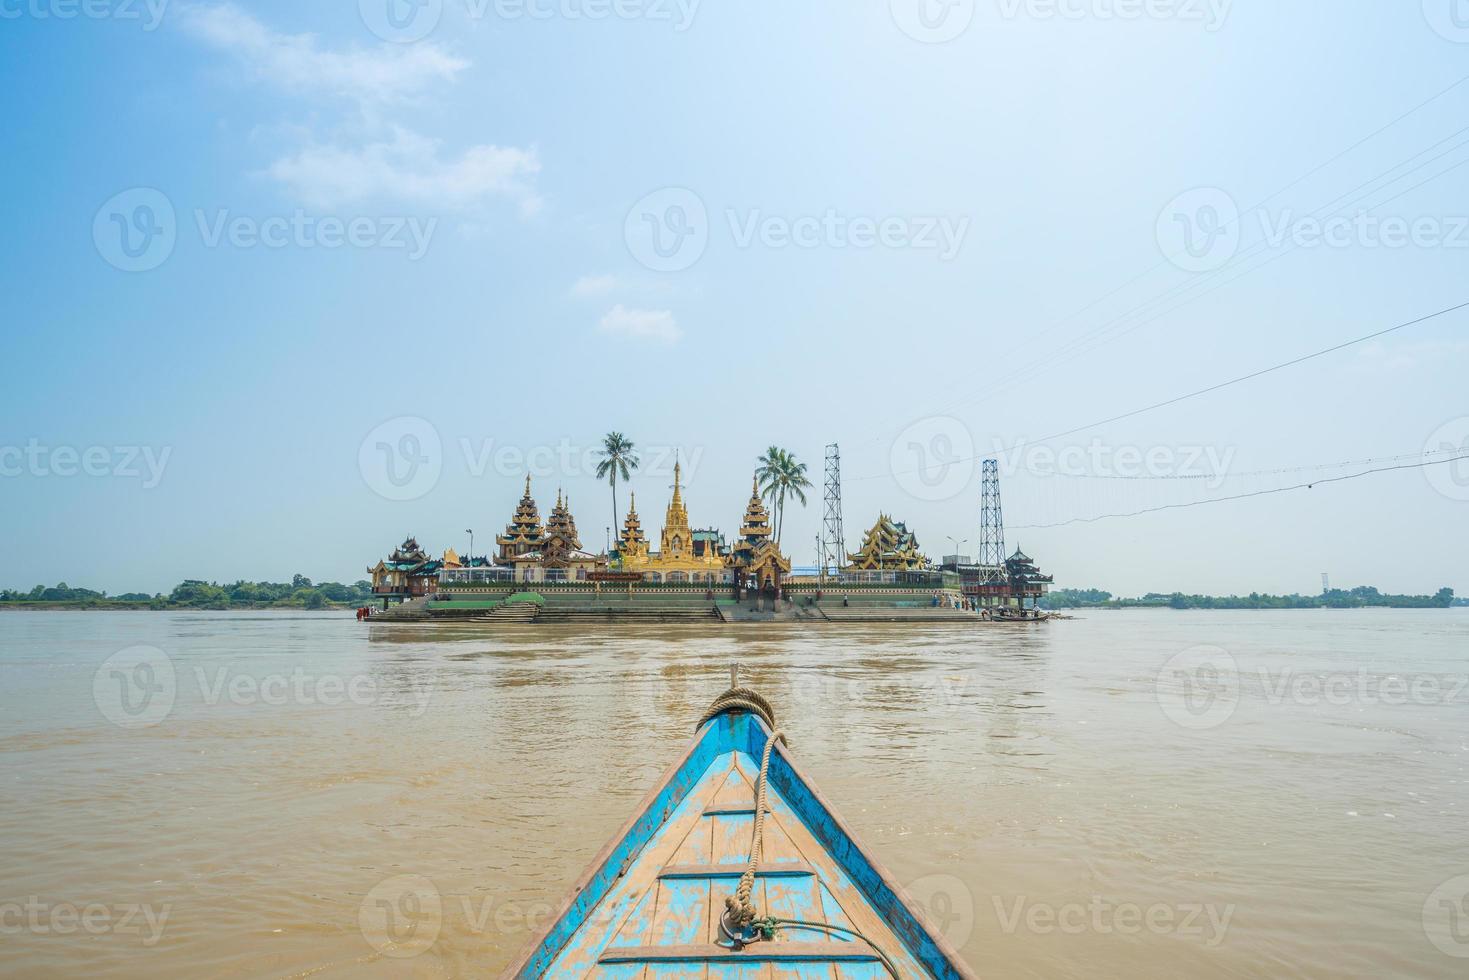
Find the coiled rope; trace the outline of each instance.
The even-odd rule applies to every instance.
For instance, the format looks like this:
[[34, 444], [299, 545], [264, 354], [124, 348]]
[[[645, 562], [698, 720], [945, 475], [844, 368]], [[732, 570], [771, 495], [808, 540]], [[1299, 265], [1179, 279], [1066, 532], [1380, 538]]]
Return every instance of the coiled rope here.
[[757, 714], [770, 730], [776, 729], [774, 709], [766, 699], [755, 691], [746, 687], [732, 686], [714, 700], [696, 725], [696, 730], [718, 715], [732, 711], [741, 710]]
[[865, 942], [879, 958], [893, 980], [901, 980], [898, 970], [888, 955], [869, 938], [858, 930], [829, 923], [758, 915], [752, 896], [758, 865], [763, 852], [763, 832], [767, 808], [768, 772], [773, 749], [777, 741], [788, 744], [782, 730], [776, 727], [773, 707], [765, 698], [749, 688], [733, 686], [716, 698], [697, 724], [696, 730], [721, 714], [733, 711], [746, 711], [759, 717], [771, 732], [765, 744], [756, 783], [755, 810], [749, 861], [733, 894], [726, 897], [726, 908], [720, 919], [721, 932], [738, 948], [757, 942], [773, 939], [779, 926], [789, 926], [851, 935]]

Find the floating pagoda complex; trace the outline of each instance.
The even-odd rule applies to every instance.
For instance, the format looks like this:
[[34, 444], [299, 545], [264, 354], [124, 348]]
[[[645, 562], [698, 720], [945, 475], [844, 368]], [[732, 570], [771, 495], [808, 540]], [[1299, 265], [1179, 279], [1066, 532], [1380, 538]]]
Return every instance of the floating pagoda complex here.
[[982, 568], [958, 558], [938, 569], [922, 552], [914, 532], [884, 511], [839, 568], [794, 571], [790, 557], [781, 551], [758, 479], [752, 481], [751, 493], [737, 534], [729, 542], [718, 529], [691, 525], [680, 461], [675, 461], [673, 486], [655, 550], [639, 515], [635, 493], [630, 495], [621, 528], [604, 553], [584, 549], [568, 497], [561, 488], [544, 523], [527, 475], [523, 492], [490, 557], [462, 557], [451, 548], [436, 560], [411, 537], [370, 569], [373, 587], [387, 611], [390, 600], [420, 600], [403, 609], [402, 618], [442, 615], [487, 616], [523, 620], [590, 615], [668, 618], [711, 617], [728, 621], [755, 618], [800, 619], [920, 619], [968, 617], [999, 607], [1031, 608], [1052, 582], [1019, 550], [1002, 567]]

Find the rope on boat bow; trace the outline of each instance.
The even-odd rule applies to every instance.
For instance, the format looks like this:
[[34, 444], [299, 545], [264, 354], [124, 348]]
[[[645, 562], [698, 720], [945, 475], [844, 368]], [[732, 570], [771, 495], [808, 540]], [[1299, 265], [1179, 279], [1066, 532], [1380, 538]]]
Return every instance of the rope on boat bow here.
[[[726, 898], [726, 905], [730, 918], [740, 927], [750, 927], [755, 923], [757, 916], [751, 897], [758, 864], [763, 850], [763, 829], [767, 810], [766, 805], [769, 765], [772, 751], [777, 740], [784, 742], [784, 733], [775, 728], [765, 744], [756, 789], [753, 834], [749, 861], [734, 894]], [[774, 928], [756, 930], [767, 940], [773, 935]]]
[[726, 897], [726, 909], [720, 919], [721, 930], [738, 949], [756, 942], [771, 940], [780, 926], [790, 926], [847, 934], [862, 940], [873, 950], [894, 980], [902, 980], [895, 964], [879, 946], [858, 930], [823, 922], [783, 918], [771, 915], [759, 916], [751, 897], [759, 862], [763, 852], [763, 831], [767, 808], [768, 772], [773, 749], [777, 741], [787, 745], [783, 731], [776, 727], [773, 708], [767, 700], [752, 689], [733, 685], [714, 701], [696, 726], [696, 730], [718, 715], [732, 711], [747, 711], [760, 717], [771, 733], [765, 744], [756, 783], [755, 810], [749, 861], [733, 894]]
[[714, 700], [696, 725], [696, 730], [718, 715], [732, 711], [742, 710], [758, 715], [772, 731], [776, 729], [773, 706], [762, 696], [748, 687], [732, 686]]

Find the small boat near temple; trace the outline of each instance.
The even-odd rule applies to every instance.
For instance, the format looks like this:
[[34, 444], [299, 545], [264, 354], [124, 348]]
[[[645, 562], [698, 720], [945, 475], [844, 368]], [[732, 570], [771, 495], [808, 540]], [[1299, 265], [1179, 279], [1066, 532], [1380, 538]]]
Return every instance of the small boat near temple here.
[[927, 926], [902, 888], [854, 836], [792, 758], [768, 702], [749, 689], [732, 685], [706, 712], [692, 741], [623, 827], [590, 863], [545, 932], [501, 976], [507, 980], [542, 978], [764, 980], [790, 977], [859, 980], [975, 977], [943, 937]]

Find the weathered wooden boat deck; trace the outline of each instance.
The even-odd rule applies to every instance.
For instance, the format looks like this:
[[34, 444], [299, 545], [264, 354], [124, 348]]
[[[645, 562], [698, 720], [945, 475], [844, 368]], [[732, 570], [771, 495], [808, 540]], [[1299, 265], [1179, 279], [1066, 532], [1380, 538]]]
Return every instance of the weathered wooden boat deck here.
[[[743, 713], [722, 715], [711, 721], [629, 824], [599, 856], [548, 933], [506, 976], [632, 980], [636, 978], [697, 978], [701, 980], [882, 980], [890, 975], [869, 943], [852, 936], [787, 924], [772, 939], [736, 950], [720, 930], [720, 915], [749, 859], [755, 811], [755, 785], [768, 728], [757, 718]], [[949, 948], [920, 925], [897, 887], [858, 844], [778, 746], [771, 760], [763, 851], [752, 898], [762, 915], [826, 923], [860, 931], [891, 958], [904, 978], [971, 977]]]

